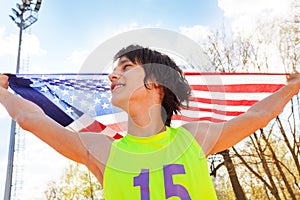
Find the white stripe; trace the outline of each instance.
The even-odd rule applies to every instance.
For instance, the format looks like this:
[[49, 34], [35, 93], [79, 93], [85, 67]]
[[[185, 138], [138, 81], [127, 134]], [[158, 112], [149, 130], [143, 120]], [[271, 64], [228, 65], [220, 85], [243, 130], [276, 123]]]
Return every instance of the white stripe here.
[[98, 115], [95, 119], [105, 125], [114, 124], [124, 122], [128, 120], [128, 116], [126, 112], [124, 111], [125, 112], [113, 113], [115, 114], [110, 114], [99, 116]]
[[[181, 126], [188, 123], [192, 123], [191, 122], [182, 120], [173, 120], [172, 119], [171, 126], [176, 128], [177, 127]], [[211, 123], [212, 122], [208, 120], [204, 120], [200, 122], [207, 122]]]
[[250, 106], [233, 106], [221, 105], [211, 104], [201, 103], [192, 101], [188, 103], [190, 107], [195, 107], [207, 109], [214, 109], [222, 111], [235, 111], [240, 112], [238, 111], [244, 112], [248, 110]]
[[232, 116], [228, 116], [217, 114], [210, 112], [200, 111], [202, 112], [196, 111], [186, 110], [182, 110], [181, 113], [181, 115], [186, 116], [193, 118], [211, 117], [218, 119], [224, 120], [228, 120], [232, 118]]
[[192, 97], [204, 98], [209, 99], [230, 100], [260, 100], [272, 94], [273, 93], [262, 93], [264, 92], [258, 93], [231, 93], [225, 92], [227, 93], [218, 92], [214, 92], [200, 91], [192, 90]]
[[286, 76], [284, 75], [260, 75], [254, 74], [256, 75], [246, 74], [239, 74], [237, 75], [187, 75], [186, 78], [189, 84], [192, 85], [232, 85], [239, 84], [237, 85], [246, 84], [285, 84], [286, 82]]
[[73, 130], [78, 131], [83, 129], [87, 127], [94, 122], [94, 120], [91, 116], [87, 114], [83, 114], [81, 117], [74, 121], [70, 124], [67, 126], [69, 127]]
[[106, 127], [102, 132], [101, 130], [101, 134], [108, 135], [106, 136], [114, 137], [116, 135], [116, 131], [115, 131], [108, 127]]

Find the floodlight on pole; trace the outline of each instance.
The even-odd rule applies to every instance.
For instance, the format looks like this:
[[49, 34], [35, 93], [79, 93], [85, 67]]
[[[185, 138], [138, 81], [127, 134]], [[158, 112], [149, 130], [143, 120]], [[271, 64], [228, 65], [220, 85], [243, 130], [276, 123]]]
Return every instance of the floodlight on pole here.
[[40, 9], [42, 0], [37, 0], [35, 8], [36, 12], [37, 11]]
[[[21, 46], [22, 40], [22, 32], [27, 28], [37, 21], [38, 17], [38, 12], [41, 6], [41, 4], [42, 0], [36, 0], [36, 4], [31, 0], [22, 0], [22, 4], [16, 4], [18, 10], [12, 8], [13, 14], [16, 16], [9, 15], [10, 18], [16, 23], [19, 28], [19, 38], [18, 53], [17, 57], [16, 74], [18, 74], [20, 69]], [[10, 139], [9, 146], [7, 169], [7, 172], [5, 188], [4, 200], [10, 200], [11, 198], [12, 179], [13, 171], [13, 165], [15, 146], [16, 123], [13, 119], [11, 125]]]

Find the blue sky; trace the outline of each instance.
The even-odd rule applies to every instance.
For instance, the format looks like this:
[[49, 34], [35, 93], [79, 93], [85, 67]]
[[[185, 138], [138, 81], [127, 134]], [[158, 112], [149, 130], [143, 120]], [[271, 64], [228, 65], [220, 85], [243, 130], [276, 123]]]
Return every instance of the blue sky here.
[[[123, 1], [119, 0], [109, 1], [100, 0], [88, 1], [43, 0], [39, 15], [39, 20], [31, 28], [31, 36], [24, 35], [23, 55], [30, 56], [29, 73], [52, 73], [77, 72], [86, 56], [102, 42], [114, 35], [134, 28], [153, 27], [167, 29], [186, 34], [191, 37], [201, 37], [207, 28], [218, 27], [225, 21], [230, 21], [241, 28], [246, 20], [249, 25], [249, 19], [256, 18], [267, 9], [277, 14], [283, 12], [289, 0], [283, 3], [279, 0], [246, 0], [242, 1], [236, 0], [188, 0], [184, 1], [164, 0], [134, 0]], [[60, 174], [55, 165], [62, 166], [66, 161], [46, 146], [38, 143], [35, 138], [27, 134], [26, 141], [24, 176], [28, 185], [29, 193], [34, 193], [30, 190], [38, 191], [36, 197], [29, 197], [27, 193], [24, 197], [33, 199], [42, 196], [41, 188], [45, 181], [37, 178], [43, 176], [50, 182], [52, 174]], [[0, 72], [15, 72], [17, 55], [18, 35], [18, 28], [8, 16], [12, 13], [11, 8], [15, 8], [15, 4], [22, 0], [2, 0], [0, 4]], [[0, 147], [0, 199], [4, 192], [5, 176], [8, 147], [10, 120], [4, 109], [0, 106], [0, 128], [1, 132]], [[52, 159], [57, 160], [54, 166]]]

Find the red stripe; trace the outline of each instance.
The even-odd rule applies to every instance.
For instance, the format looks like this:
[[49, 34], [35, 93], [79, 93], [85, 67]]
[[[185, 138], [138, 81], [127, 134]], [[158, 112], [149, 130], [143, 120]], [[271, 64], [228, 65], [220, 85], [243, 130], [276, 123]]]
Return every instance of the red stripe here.
[[99, 132], [103, 131], [106, 127], [106, 126], [95, 120], [94, 122], [93, 120], [93, 123], [78, 131], [81, 132]]
[[218, 122], [224, 122], [227, 120], [223, 120], [211, 117], [205, 117], [195, 118], [179, 115], [173, 115], [172, 120], [180, 120], [190, 122], [199, 121], [203, 121]]
[[220, 105], [237, 106], [250, 106], [259, 101], [257, 100], [226, 100], [210, 99], [202, 98], [190, 97], [190, 101], [201, 102], [199, 103], [213, 104]]
[[115, 139], [119, 139], [123, 137], [123, 136], [118, 133], [117, 133], [112, 137]]
[[185, 75], [188, 76], [211, 75], [258, 75], [262, 76], [267, 75], [265, 76], [272, 75], [290, 75], [287, 73], [252, 73], [248, 72], [250, 73], [238, 72], [184, 72]]
[[201, 91], [220, 92], [240, 93], [248, 93], [267, 92], [274, 92], [284, 86], [283, 84], [239, 84], [237, 85], [190, 85], [191, 89]]
[[[78, 131], [81, 132], [90, 132], [99, 133], [105, 129], [106, 127], [106, 126], [95, 120], [94, 122], [93, 120], [93, 123], [84, 128]], [[119, 139], [123, 137], [122, 135], [116, 132], [114, 136], [112, 137], [115, 139]], [[117, 124], [114, 125], [117, 126]]]
[[117, 132], [120, 132], [127, 131], [127, 125], [128, 127], [127, 122], [128, 121], [123, 121], [125, 122], [122, 122], [111, 124], [106, 125], [111, 128], [113, 130]]
[[189, 106], [188, 108], [182, 108], [185, 110], [196, 111], [209, 112], [222, 115], [231, 116], [237, 116], [245, 112], [239, 111], [226, 111], [214, 109], [206, 108], [193, 107]]

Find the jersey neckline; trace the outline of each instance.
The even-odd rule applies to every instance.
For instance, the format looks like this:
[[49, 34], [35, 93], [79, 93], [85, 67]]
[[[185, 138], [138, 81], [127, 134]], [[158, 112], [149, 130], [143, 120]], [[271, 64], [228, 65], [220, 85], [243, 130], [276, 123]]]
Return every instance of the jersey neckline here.
[[127, 140], [141, 143], [148, 142], [146, 143], [155, 141], [160, 140], [161, 140], [161, 139], [169, 137], [171, 130], [170, 132], [170, 127], [166, 126], [164, 127], [166, 127], [165, 131], [163, 131], [154, 135], [149, 136], [145, 137], [141, 137], [132, 135], [131, 134], [127, 132], [126, 136], [125, 137]]

